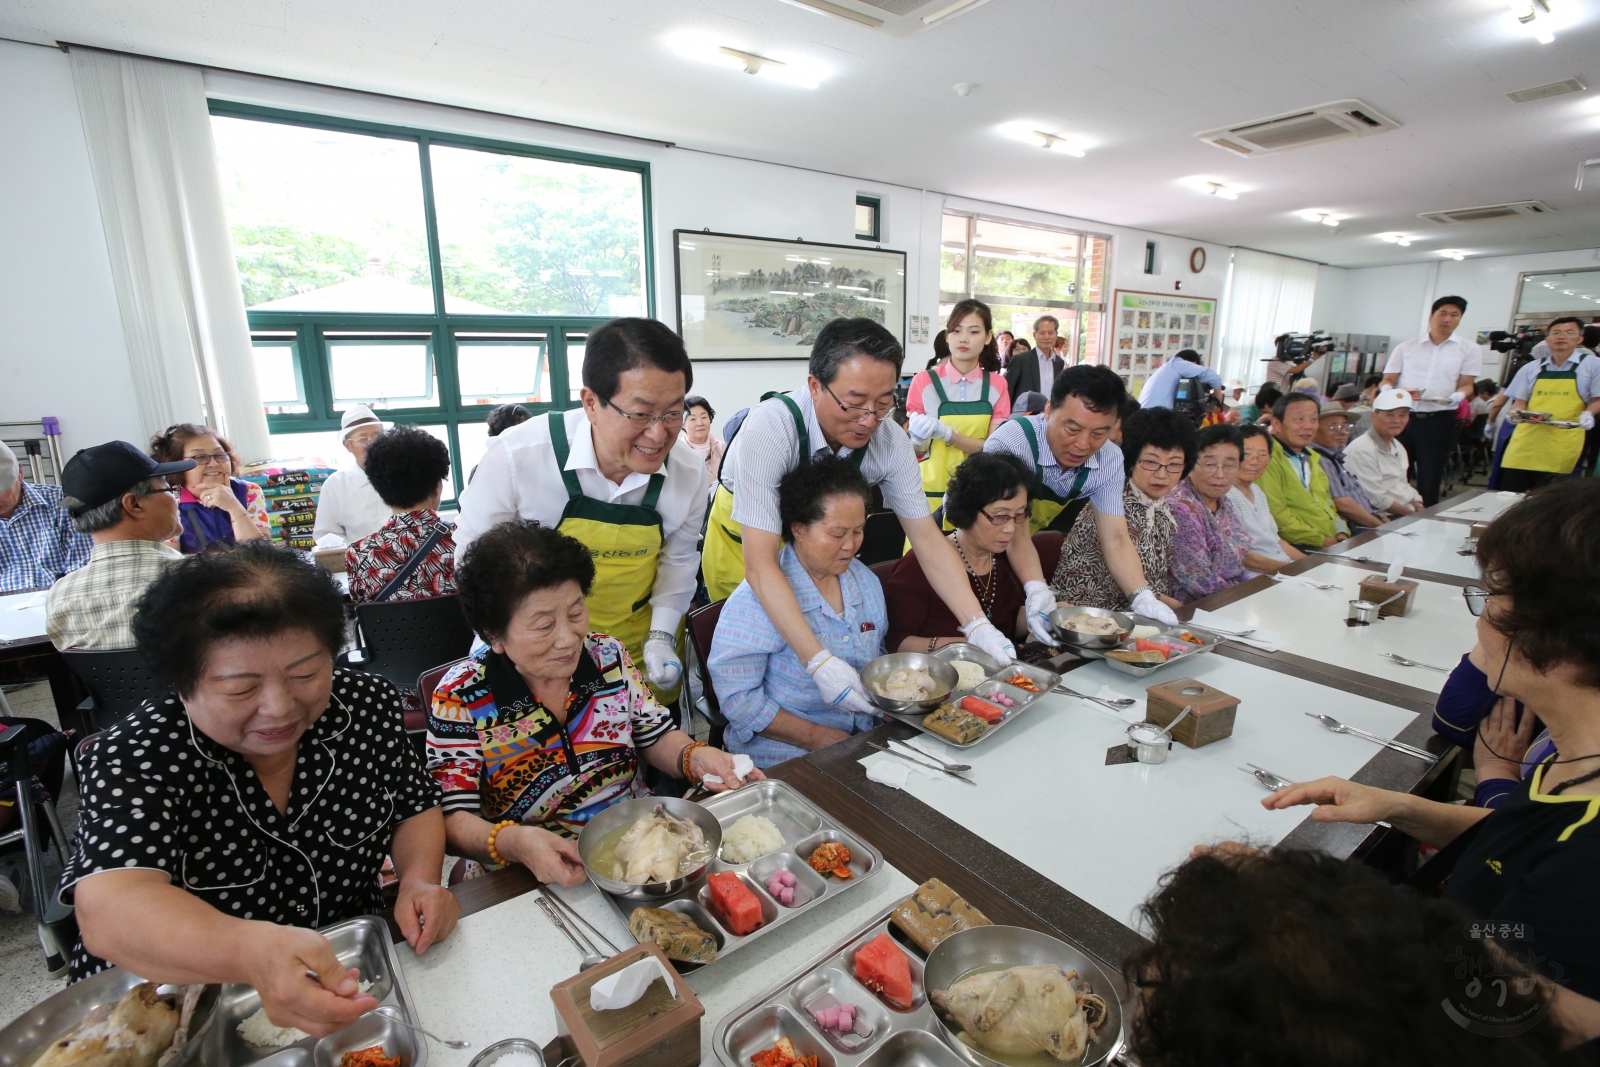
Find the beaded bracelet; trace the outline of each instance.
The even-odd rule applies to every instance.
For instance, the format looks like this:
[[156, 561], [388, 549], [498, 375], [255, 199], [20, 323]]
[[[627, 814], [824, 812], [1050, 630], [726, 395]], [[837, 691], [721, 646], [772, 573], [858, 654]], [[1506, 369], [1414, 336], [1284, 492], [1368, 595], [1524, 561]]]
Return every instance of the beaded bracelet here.
[[505, 828], [517, 825], [516, 820], [504, 820], [495, 824], [489, 833], [486, 844], [486, 851], [491, 861], [497, 866], [504, 866], [507, 862], [501, 855], [496, 846], [498, 834]]
[[693, 780], [690, 768], [690, 758], [693, 751], [699, 748], [708, 747], [704, 742], [693, 741], [686, 745], [681, 754], [681, 768], [683, 777], [687, 780]]

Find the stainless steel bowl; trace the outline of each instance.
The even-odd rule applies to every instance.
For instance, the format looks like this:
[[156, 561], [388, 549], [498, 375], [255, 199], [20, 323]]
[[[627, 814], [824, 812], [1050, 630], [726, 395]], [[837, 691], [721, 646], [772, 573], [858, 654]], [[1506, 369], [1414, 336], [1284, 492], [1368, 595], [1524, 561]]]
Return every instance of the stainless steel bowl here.
[[[698, 885], [705, 880], [707, 863], [719, 853], [723, 830], [714, 815], [699, 804], [673, 797], [645, 797], [615, 804], [590, 820], [578, 837], [578, 849], [590, 879], [605, 892], [631, 900], [647, 900], [667, 897]], [[677, 817], [691, 821], [700, 827], [706, 838], [708, 852], [705, 863], [678, 878], [658, 883], [630, 884], [597, 872], [590, 859], [601, 837], [619, 828], [625, 828], [653, 812], [658, 805]]]
[[[923, 714], [936, 710], [956, 688], [958, 677], [956, 670], [949, 662], [924, 653], [895, 653], [872, 660], [859, 672], [868, 701], [881, 710], [902, 714]], [[926, 670], [937, 685], [934, 695], [919, 701], [897, 700], [880, 695], [876, 686], [890, 674], [901, 669]]]
[[[1049, 619], [1059, 639], [1069, 646], [1102, 650], [1114, 648], [1119, 642], [1125, 639], [1134, 626], [1133, 617], [1127, 613], [1092, 607], [1062, 605], [1049, 614]], [[1116, 620], [1122, 631], [1115, 636], [1104, 636], [1084, 634], [1062, 628], [1065, 622], [1079, 615], [1083, 614]]]
[[[960, 931], [941, 941], [927, 957], [922, 980], [926, 991], [946, 990], [961, 979], [977, 971], [1038, 964], [1053, 964], [1074, 972], [1106, 1003], [1107, 1020], [1091, 1034], [1091, 1045], [1081, 1063], [1091, 1066], [1110, 1062], [1123, 1043], [1122, 1023], [1117, 990], [1103, 970], [1081, 950], [1047, 935], [1025, 928], [1006, 926], [982, 926]], [[958, 1032], [935, 1011], [935, 1016], [948, 1044], [973, 1067], [1009, 1067], [958, 1038]]]
[[[124, 994], [144, 981], [123, 968], [112, 967], [57, 992], [15, 1018], [0, 1031], [0, 1066], [20, 1067], [33, 1061], [51, 1044], [77, 1029], [91, 1009], [103, 1004], [115, 1004]], [[211, 985], [201, 994], [191, 1021], [188, 1042], [174, 1063], [186, 1063], [200, 1050], [211, 1023], [220, 987]], [[174, 987], [160, 986], [159, 991], [169, 991]]]

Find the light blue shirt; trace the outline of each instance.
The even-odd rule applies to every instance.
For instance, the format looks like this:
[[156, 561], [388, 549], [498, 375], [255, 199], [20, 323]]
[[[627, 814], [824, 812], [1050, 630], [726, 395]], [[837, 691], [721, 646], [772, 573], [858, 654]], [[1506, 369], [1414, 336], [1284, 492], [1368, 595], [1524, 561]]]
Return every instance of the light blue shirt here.
[[13, 592], [49, 587], [62, 575], [76, 570], [88, 562], [93, 543], [89, 536], [78, 532], [62, 503], [63, 491], [58, 485], [24, 482], [18, 505], [8, 518], [0, 519], [0, 592]]
[[[1040, 414], [1008, 419], [985, 440], [984, 451], [1011, 454], [1021, 459], [1032, 470], [1037, 460], [1045, 487], [1060, 495], [1070, 493], [1081, 469], [1087, 468], [1089, 472], [1078, 495], [1089, 498], [1098, 514], [1124, 515], [1123, 490], [1125, 476], [1123, 455], [1119, 447], [1109, 439], [1079, 467], [1062, 468], [1049, 446], [1046, 434], [1048, 416]], [[1020, 423], [1023, 417], [1032, 424], [1040, 452], [1036, 458]]]
[[1600, 375], [1600, 358], [1588, 349], [1580, 346], [1568, 358], [1567, 362], [1559, 368], [1555, 366], [1547, 345], [1542, 341], [1533, 351], [1534, 359], [1520, 368], [1506, 389], [1506, 394], [1510, 399], [1527, 401], [1531, 396], [1533, 384], [1539, 374], [1548, 369], [1564, 371], [1576, 369], [1576, 386], [1582, 400], [1587, 404], [1600, 395], [1600, 387], [1596, 380]]
[[[805, 749], [759, 735], [771, 724], [780, 709], [817, 724], [852, 733], [874, 728], [882, 721], [875, 715], [859, 714], [828, 705], [792, 649], [774, 627], [747, 580], [729, 596], [720, 615], [706, 665], [725, 720], [725, 747], [728, 752], [748, 754], [762, 769], [807, 753]], [[858, 670], [883, 653], [888, 623], [882, 588], [874, 573], [857, 559], [840, 579], [844, 610], [838, 613], [825, 601], [791, 547], [786, 544], [778, 558], [807, 624], [822, 646]]]
[[1141, 391], [1139, 400], [1142, 408], [1173, 408], [1178, 380], [1182, 378], [1198, 377], [1212, 390], [1223, 388], [1224, 383], [1213, 370], [1185, 359], [1172, 358], [1147, 379]]

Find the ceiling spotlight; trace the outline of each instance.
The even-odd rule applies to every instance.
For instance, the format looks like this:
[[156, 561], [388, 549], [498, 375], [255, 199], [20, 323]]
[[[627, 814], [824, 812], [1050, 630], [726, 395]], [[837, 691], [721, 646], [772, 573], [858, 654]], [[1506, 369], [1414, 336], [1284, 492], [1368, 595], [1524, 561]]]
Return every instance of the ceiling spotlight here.
[[1411, 245], [1413, 238], [1406, 234], [1395, 232], [1387, 232], [1376, 235], [1383, 241], [1403, 247], [1408, 247]]
[[737, 70], [749, 75], [759, 75], [762, 79], [814, 90], [829, 72], [825, 67], [800, 57], [789, 56], [779, 57], [759, 54], [720, 43], [706, 35], [690, 31], [669, 36], [666, 43], [672, 50], [684, 57]]
[[1213, 195], [1229, 200], [1237, 200], [1237, 194], [1221, 183], [1213, 182], [1207, 182], [1206, 184], [1209, 194]]
[[1510, 0], [1509, 7], [1514, 16], [1521, 25], [1529, 28], [1538, 42], [1542, 44], [1551, 44], [1555, 39], [1550, 24], [1550, 10], [1547, 0]]
[[1561, 291], [1563, 295], [1575, 295], [1575, 291], [1566, 290]]
[[1297, 213], [1299, 217], [1308, 222], [1319, 223], [1332, 227], [1338, 227], [1340, 220], [1327, 213], [1314, 210], [1305, 210]]
[[1074, 142], [1061, 136], [1041, 131], [1032, 131], [1034, 142], [1043, 148], [1080, 158], [1085, 155], [1085, 151]]
[[1441, 249], [1438, 253], [1442, 256], [1457, 261], [1463, 260], [1467, 254], [1466, 250], [1456, 249]]
[[967, 98], [976, 87], [976, 83], [966, 82], [962, 82], [954, 85], [953, 90], [958, 97]]

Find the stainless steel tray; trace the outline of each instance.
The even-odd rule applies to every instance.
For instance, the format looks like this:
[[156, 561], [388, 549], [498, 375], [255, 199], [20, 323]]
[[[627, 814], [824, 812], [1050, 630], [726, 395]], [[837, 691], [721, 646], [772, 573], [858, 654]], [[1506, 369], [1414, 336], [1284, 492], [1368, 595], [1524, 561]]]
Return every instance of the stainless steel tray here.
[[[1180, 639], [1179, 635], [1186, 631], [1204, 639], [1204, 643], [1193, 650], [1170, 658], [1164, 663], [1143, 666], [1126, 663], [1107, 657], [1104, 651], [1083, 649], [1076, 650], [1083, 657], [1103, 660], [1108, 667], [1136, 678], [1146, 678], [1189, 660], [1198, 655], [1212, 652], [1225, 638], [1199, 627], [1180, 625], [1166, 628], [1157, 636]], [[1117, 650], [1135, 651], [1136, 639], [1130, 639], [1116, 645]]]
[[[970, 689], [954, 691], [950, 696], [950, 702], [957, 704], [969, 694], [981, 696], [996, 687], [1017, 703], [1009, 709], [1001, 705], [1004, 715], [1000, 721], [991, 725], [978, 737], [967, 743], [958, 743], [925, 727], [922, 720], [926, 716], [885, 712], [885, 716], [906, 724], [956, 749], [969, 749], [986, 742], [1061, 681], [1062, 675], [1039, 666], [1017, 662], [1002, 666], [987, 677], [984, 682]], [[947, 660], [968, 659], [988, 667], [994, 661], [969, 645], [958, 643], [941, 648], [933, 655]], [[1043, 692], [1034, 694], [1007, 684], [1002, 680], [1018, 673], [1026, 674]]]
[[[998, 1063], [955, 1038], [936, 1017], [923, 986], [925, 955], [889, 922], [892, 906], [822, 955], [730, 1013], [717, 1024], [712, 1037], [713, 1049], [724, 1067], [751, 1067], [751, 1055], [774, 1045], [780, 1036], [788, 1036], [801, 1055], [817, 1054], [818, 1067], [998, 1067]], [[909, 957], [914, 997], [910, 1011], [892, 1006], [855, 980], [853, 964], [856, 949], [885, 931]], [[1122, 1046], [1121, 1013], [1114, 984], [1088, 956], [1066, 945], [1071, 964], [1106, 1002], [1112, 1014], [1094, 1040], [1081, 1064], [1092, 1065], [1109, 1063]], [[804, 1006], [824, 991], [853, 1004], [874, 1023], [872, 1037], [854, 1051], [847, 1051], [818, 1028]]]
[[[343, 1053], [381, 1043], [389, 1056], [399, 1056], [403, 1067], [427, 1067], [427, 1042], [378, 1012], [389, 1012], [420, 1026], [384, 920], [368, 915], [320, 930], [346, 967], [356, 967], [373, 984], [369, 992], [380, 1000], [379, 1010], [364, 1016], [350, 1027], [322, 1039], [309, 1038], [277, 1050], [248, 1045], [238, 1035], [237, 1026], [261, 1007], [259, 995], [249, 985], [210, 986], [198, 1004], [189, 1042], [173, 1064], [206, 1067], [246, 1067], [257, 1063], [273, 1067], [338, 1067]], [[0, 1067], [23, 1067], [50, 1043], [74, 1031], [88, 1010], [101, 1003], [113, 1003], [142, 980], [122, 968], [111, 968], [53, 995], [0, 1030]]]
[[[757, 815], [772, 820], [784, 837], [785, 849], [744, 864], [726, 863], [718, 853], [706, 867], [707, 875], [734, 871], [762, 904], [763, 925], [743, 937], [726, 928], [710, 905], [709, 887], [703, 881], [679, 893], [656, 900], [636, 901], [612, 896], [591, 879], [626, 927], [630, 915], [637, 907], [655, 907], [680, 912], [717, 940], [717, 961], [759, 939], [826, 900], [833, 899], [878, 873], [884, 867], [882, 852], [828, 816], [787, 782], [765, 778], [736, 790], [717, 794], [700, 802], [721, 824], [725, 832], [744, 815]], [[806, 860], [821, 843], [834, 840], [850, 848], [852, 878], [846, 880], [820, 875], [809, 866]], [[808, 899], [791, 907], [780, 904], [767, 892], [764, 882], [781, 866], [796, 876], [796, 889], [804, 891]], [[671, 961], [680, 974], [716, 965], [716, 961], [703, 965]]]

